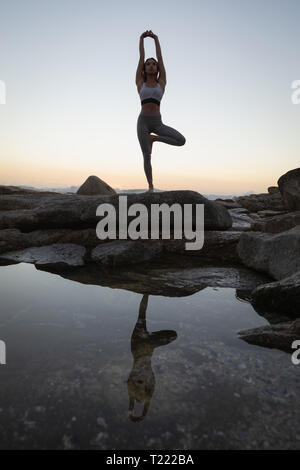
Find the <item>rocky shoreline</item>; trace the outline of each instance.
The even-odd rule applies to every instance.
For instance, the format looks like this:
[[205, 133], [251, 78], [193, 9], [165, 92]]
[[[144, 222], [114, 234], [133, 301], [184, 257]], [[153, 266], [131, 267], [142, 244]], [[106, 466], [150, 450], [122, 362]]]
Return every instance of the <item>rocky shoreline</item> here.
[[[183, 190], [133, 194], [126, 194], [128, 204], [141, 203], [150, 208], [151, 204], [178, 204], [183, 208], [184, 204], [204, 204], [204, 247], [200, 250], [185, 250], [186, 238], [176, 239], [172, 233], [170, 239], [102, 240], [97, 237], [95, 228], [100, 218], [96, 216], [96, 208], [103, 203], [111, 203], [118, 213], [119, 195], [103, 181], [90, 177], [76, 194], [33, 191], [11, 186], [0, 186], [0, 264], [7, 265], [22, 262], [33, 263], [37, 268], [60, 273], [64, 276], [84, 282], [127, 288], [144, 293], [148, 291], [156, 295], [188, 295], [207, 286], [220, 286], [241, 289], [258, 313], [268, 319], [270, 326], [262, 332], [262, 328], [242, 332], [240, 337], [246, 341], [264, 346], [287, 350], [287, 340], [297, 339], [298, 329], [293, 324], [300, 315], [300, 169], [294, 169], [279, 178], [277, 187], [269, 187], [267, 193], [225, 199], [208, 200], [198, 192]], [[195, 217], [192, 224], [195, 229]]]

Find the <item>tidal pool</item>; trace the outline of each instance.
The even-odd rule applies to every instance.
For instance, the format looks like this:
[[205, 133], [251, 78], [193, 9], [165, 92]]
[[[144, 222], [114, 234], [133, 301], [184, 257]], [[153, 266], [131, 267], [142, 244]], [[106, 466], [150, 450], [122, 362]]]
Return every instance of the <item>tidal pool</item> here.
[[84, 284], [48, 272], [37, 270], [34, 265], [21, 264], [0, 267], [0, 339], [6, 343], [6, 364], [0, 366], [0, 449], [259, 449], [300, 448], [299, 366], [293, 365], [290, 354], [247, 344], [237, 337], [237, 331], [267, 324], [266, 320], [257, 314], [248, 302], [240, 300], [233, 288], [209, 287], [187, 296], [171, 297], [135, 293], [128, 290]]

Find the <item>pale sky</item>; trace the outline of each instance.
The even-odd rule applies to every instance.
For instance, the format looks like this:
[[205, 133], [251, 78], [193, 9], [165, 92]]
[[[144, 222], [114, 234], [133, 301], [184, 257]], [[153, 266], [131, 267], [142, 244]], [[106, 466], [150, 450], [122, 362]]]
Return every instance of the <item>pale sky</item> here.
[[[90, 175], [97, 175], [111, 186], [126, 189], [147, 187], [142, 154], [136, 134], [136, 123], [141, 107], [135, 83], [135, 76], [139, 55], [139, 37], [144, 30], [150, 29], [159, 36], [167, 77], [167, 85], [161, 104], [162, 121], [182, 133], [187, 141], [182, 148], [154, 142], [152, 156], [154, 186], [161, 189], [190, 189], [205, 193], [230, 194], [250, 191], [265, 192], [284, 172], [299, 166], [299, 140], [300, 106], [291, 103], [292, 82], [300, 79], [299, 45], [300, 41], [300, 0], [154, 0], [150, 2], [115, 0], [0, 0], [0, 79], [6, 84], [6, 104], [0, 104], [0, 184], [17, 184], [39, 186], [60, 186], [79, 185]], [[145, 58], [155, 56], [154, 39], [145, 38]]]

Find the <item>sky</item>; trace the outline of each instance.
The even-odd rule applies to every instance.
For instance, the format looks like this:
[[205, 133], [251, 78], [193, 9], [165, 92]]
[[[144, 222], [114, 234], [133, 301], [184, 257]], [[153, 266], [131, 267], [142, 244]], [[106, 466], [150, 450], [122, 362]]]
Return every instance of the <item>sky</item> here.
[[[0, 184], [25, 185], [41, 187], [81, 185], [89, 175], [96, 175], [116, 189], [147, 188], [142, 152], [137, 137], [136, 126], [141, 107], [135, 77], [139, 56], [139, 36], [148, 28], [158, 35], [167, 76], [167, 84], [160, 108], [163, 123], [176, 129], [186, 137], [186, 145], [179, 147], [157, 142], [153, 143], [152, 162], [154, 187], [167, 190], [188, 189], [202, 193], [225, 194], [267, 191], [268, 186], [276, 185], [278, 178], [288, 170], [299, 167], [299, 140], [300, 106], [292, 103], [292, 83], [300, 78], [299, 46], [300, 42], [300, 0], [171, 0], [144, 2], [133, 0], [11, 0], [0, 0], [0, 79], [6, 88], [6, 103], [0, 105]], [[155, 44], [152, 38], [145, 38], [145, 57], [156, 57]]]

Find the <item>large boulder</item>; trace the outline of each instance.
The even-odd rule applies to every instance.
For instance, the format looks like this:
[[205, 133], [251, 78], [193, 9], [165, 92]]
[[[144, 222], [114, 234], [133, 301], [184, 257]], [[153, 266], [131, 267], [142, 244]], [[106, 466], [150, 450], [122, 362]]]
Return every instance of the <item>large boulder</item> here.
[[300, 224], [292, 229], [275, 235], [271, 234], [251, 232], [243, 232], [238, 242], [237, 250], [240, 260], [247, 266], [260, 271], [264, 271], [277, 280], [290, 276], [300, 270]]
[[[100, 204], [107, 203], [112, 204], [116, 211], [118, 225], [118, 220], [120, 196], [116, 194], [112, 196], [107, 195], [97, 196], [85, 196], [74, 194], [58, 194], [51, 194], [6, 195], [0, 197], [0, 208], [4, 206], [5, 210], [0, 210], [0, 229], [15, 228], [28, 232], [36, 229], [57, 228], [70, 228], [75, 229], [96, 227], [100, 219], [96, 214], [96, 210]], [[185, 204], [191, 204], [194, 209], [196, 204], [204, 204], [204, 214], [205, 230], [226, 230], [232, 226], [232, 219], [226, 208], [216, 202], [207, 199], [197, 192], [186, 190], [177, 190], [148, 193], [135, 193], [126, 195], [127, 206], [137, 203], [143, 204], [150, 212], [152, 204], [166, 204], [170, 206], [177, 202], [183, 210]], [[196, 215], [193, 209], [193, 227], [195, 228]], [[135, 219], [135, 216], [129, 216], [128, 221]], [[26, 202], [26, 208], [24, 208], [24, 198]], [[22, 208], [20, 208], [20, 201], [22, 201]]]
[[112, 188], [105, 182], [98, 177], [93, 175], [87, 178], [85, 182], [81, 185], [77, 191], [77, 194], [84, 195], [111, 195], [116, 194], [116, 191]]
[[[232, 220], [228, 210], [216, 202], [209, 200], [197, 192], [188, 190], [175, 190], [173, 191], [166, 191], [150, 193], [146, 192], [138, 194], [132, 194], [126, 195], [127, 199], [127, 206], [135, 204], [142, 204], [147, 208], [150, 220], [151, 209], [153, 205], [166, 205], [170, 207], [175, 204], [180, 206], [183, 214], [185, 205], [189, 205], [193, 206], [192, 221], [193, 230], [196, 228], [196, 217], [195, 208], [196, 204], [204, 204], [204, 220], [205, 230], [225, 230], [231, 227], [232, 223]], [[95, 217], [95, 205], [90, 203], [86, 211], [83, 215], [84, 220], [98, 220], [100, 219]], [[120, 208], [120, 195], [116, 195], [102, 202], [108, 202], [114, 206], [118, 215]], [[135, 219], [136, 216], [128, 216], [128, 221]], [[170, 222], [173, 228], [173, 218], [171, 215]]]
[[300, 167], [289, 171], [280, 177], [278, 181], [278, 185], [285, 205], [289, 210], [295, 211], [300, 210]]

